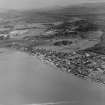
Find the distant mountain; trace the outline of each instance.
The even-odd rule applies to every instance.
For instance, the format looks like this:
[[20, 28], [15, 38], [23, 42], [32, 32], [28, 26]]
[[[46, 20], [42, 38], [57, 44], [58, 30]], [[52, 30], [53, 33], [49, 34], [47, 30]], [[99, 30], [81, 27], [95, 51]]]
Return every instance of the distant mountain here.
[[43, 23], [43, 21], [47, 22], [48, 20], [48, 22], [57, 21], [68, 20], [72, 18], [73, 17], [79, 17], [83, 18], [92, 19], [92, 21], [100, 17], [103, 18], [103, 15], [105, 15], [105, 3], [86, 3], [84, 4], [76, 5], [64, 7], [60, 7], [47, 9], [34, 10], [24, 11], [22, 12], [24, 16], [24, 18], [25, 16], [27, 20], [31, 19], [38, 22], [38, 21], [42, 21]]
[[72, 6], [64, 7], [58, 9], [54, 9], [47, 11], [43, 12], [39, 12], [45, 14], [49, 16], [58, 17], [63, 17], [67, 18], [71, 16], [77, 16], [86, 15], [86, 16], [90, 15], [105, 14], [105, 3], [86, 3], [84, 4]]
[[14, 10], [10, 10], [6, 11], [4, 10], [0, 10], [0, 17], [3, 16], [6, 18], [7, 17], [8, 19], [8, 17], [10, 18], [21, 17], [19, 21], [25, 21], [30, 23], [35, 22], [52, 22], [59, 21], [68, 20], [75, 17], [83, 18], [92, 19], [90, 20], [94, 21], [98, 18], [99, 19], [103, 19], [102, 22], [103, 24], [103, 20], [105, 20], [104, 16], [105, 14], [105, 3], [84, 3], [86, 4], [72, 5], [74, 6], [60, 7], [56, 7], [52, 8], [52, 7], [50, 8], [33, 10], [35, 9], [31, 10], [20, 11]]
[[16, 10], [10, 10], [4, 9], [0, 9], [0, 18], [6, 19], [10, 19], [15, 18], [18, 16], [18, 17], [22, 15], [21, 12], [20, 12]]
[[4, 9], [0, 8], [0, 13], [3, 13], [7, 12], [7, 9]]

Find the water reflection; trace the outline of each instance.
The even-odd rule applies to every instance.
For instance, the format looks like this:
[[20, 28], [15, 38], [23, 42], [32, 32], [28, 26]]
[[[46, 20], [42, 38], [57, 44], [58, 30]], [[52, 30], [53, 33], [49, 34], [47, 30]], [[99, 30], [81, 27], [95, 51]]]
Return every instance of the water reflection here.
[[30, 56], [27, 54], [20, 52], [5, 50], [4, 53], [0, 54], [0, 101], [1, 105], [2, 103], [11, 105], [21, 104], [33, 104], [48, 103], [52, 104], [53, 103], [61, 105], [105, 105], [105, 86], [99, 86], [92, 82], [79, 79], [69, 74], [60, 72], [56, 70], [48, 65], [42, 64], [36, 57]]

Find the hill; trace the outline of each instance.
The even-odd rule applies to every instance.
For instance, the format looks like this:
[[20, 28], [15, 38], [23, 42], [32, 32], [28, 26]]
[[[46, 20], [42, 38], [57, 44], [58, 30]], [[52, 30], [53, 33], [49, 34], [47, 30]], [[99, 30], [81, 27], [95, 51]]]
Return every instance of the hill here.
[[83, 18], [92, 20], [96, 21], [100, 20], [101, 24], [102, 23], [101, 21], [105, 20], [104, 18], [105, 12], [105, 3], [84, 3], [86, 4], [81, 4], [70, 6], [72, 5], [65, 7], [56, 7], [47, 9], [27, 10], [17, 11], [19, 10], [5, 10], [1, 9], [0, 12], [1, 10], [0, 14], [0, 18], [1, 17], [8, 19], [5, 17], [11, 18], [22, 17], [18, 19], [20, 20], [18, 21], [34, 22], [53, 22], [58, 21], [69, 20], [75, 17]]

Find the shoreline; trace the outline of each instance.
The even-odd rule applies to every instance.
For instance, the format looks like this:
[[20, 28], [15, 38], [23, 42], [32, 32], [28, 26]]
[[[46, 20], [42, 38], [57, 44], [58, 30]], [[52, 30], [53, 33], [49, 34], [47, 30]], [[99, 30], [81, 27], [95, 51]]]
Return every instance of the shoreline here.
[[[8, 48], [4, 48], [7, 50], [11, 50], [12, 49], [12, 51], [17, 51], [22, 52], [28, 54], [32, 56], [34, 56], [38, 59], [44, 64], [48, 65], [52, 67], [58, 71], [60, 72], [64, 72], [72, 75], [78, 78], [89, 81], [94, 82], [98, 84], [105, 85], [105, 83], [98, 81], [100, 80], [95, 80], [89, 77], [88, 76], [84, 77], [80, 74], [75, 74], [71, 72], [71, 69], [70, 71], [67, 69], [64, 70], [62, 67], [57, 67], [56, 63], [57, 64], [58, 63], [51, 62], [53, 61], [48, 58], [46, 57], [48, 56], [44, 57], [46, 56], [37, 52], [37, 51], [33, 53], [30, 51], [26, 52], [28, 51], [22, 51], [17, 49], [11, 48], [10, 49]], [[60, 65], [62, 66], [61, 63]], [[47, 52], [46, 53], [47, 55]], [[49, 60], [50, 60], [50, 61], [49, 62]], [[74, 71], [75, 71], [75, 70], [74, 69]]]

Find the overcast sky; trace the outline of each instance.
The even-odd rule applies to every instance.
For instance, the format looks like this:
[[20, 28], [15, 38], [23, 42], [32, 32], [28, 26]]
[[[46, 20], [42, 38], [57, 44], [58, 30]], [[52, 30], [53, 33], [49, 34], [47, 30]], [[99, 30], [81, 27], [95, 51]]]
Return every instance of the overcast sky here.
[[0, 8], [9, 9], [26, 9], [41, 8], [47, 7], [58, 6], [63, 6], [68, 5], [81, 3], [88, 2], [101, 2], [105, 1], [105, 0], [0, 0]]

